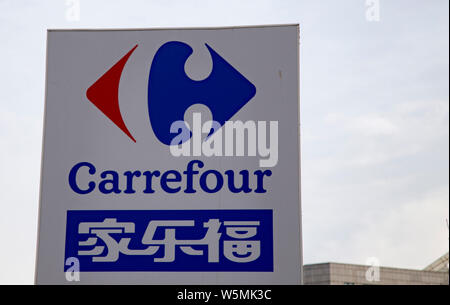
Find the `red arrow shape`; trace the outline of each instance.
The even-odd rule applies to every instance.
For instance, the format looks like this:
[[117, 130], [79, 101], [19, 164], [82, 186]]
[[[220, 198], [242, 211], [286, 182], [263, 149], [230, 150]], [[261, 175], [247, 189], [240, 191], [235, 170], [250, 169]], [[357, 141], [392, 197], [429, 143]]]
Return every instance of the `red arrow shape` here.
[[87, 98], [91, 102], [105, 115], [117, 126], [135, 142], [135, 140], [127, 128], [124, 122], [120, 111], [118, 98], [120, 78], [124, 67], [129, 58], [138, 45], [136, 45], [123, 57], [93, 84], [87, 89], [86, 94]]

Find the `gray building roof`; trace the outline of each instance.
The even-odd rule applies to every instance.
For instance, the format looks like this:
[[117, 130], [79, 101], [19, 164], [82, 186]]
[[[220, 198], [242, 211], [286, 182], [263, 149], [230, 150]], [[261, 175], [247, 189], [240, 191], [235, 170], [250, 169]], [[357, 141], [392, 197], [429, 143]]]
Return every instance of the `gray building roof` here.
[[[349, 264], [335, 263], [328, 263], [305, 265], [303, 270], [304, 276], [304, 284], [309, 285], [449, 285], [448, 260], [448, 253], [446, 253], [447, 261], [445, 264], [445, 255], [433, 263], [423, 270], [406, 269]], [[441, 267], [446, 266], [446, 268]]]
[[442, 256], [426, 267], [424, 270], [431, 271], [447, 271], [448, 273], [449, 267], [449, 254], [448, 252]]

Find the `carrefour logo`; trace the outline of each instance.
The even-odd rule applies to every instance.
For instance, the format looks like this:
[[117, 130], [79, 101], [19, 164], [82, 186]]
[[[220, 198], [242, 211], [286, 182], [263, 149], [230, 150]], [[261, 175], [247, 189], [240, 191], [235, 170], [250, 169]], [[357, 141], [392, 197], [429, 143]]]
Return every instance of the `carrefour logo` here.
[[[235, 114], [255, 96], [256, 87], [207, 44], [205, 44], [212, 58], [213, 67], [211, 73], [206, 79], [199, 81], [192, 80], [186, 74], [184, 68], [186, 61], [193, 51], [188, 44], [177, 41], [170, 41], [160, 47], [154, 56], [149, 74], [148, 91], [148, 101], [149, 121], [158, 140], [166, 145], [170, 145], [174, 136], [170, 131], [173, 121], [183, 121], [185, 111], [194, 104], [203, 104], [211, 110], [214, 120], [221, 126]], [[118, 92], [120, 80], [125, 64], [138, 46], [136, 45], [89, 88], [86, 93], [88, 99], [132, 140], [137, 142], [124, 123], [119, 106]]]
[[[278, 161], [278, 121], [231, 121], [230, 119], [248, 103], [253, 100], [256, 93], [256, 87], [244, 76], [229, 63], [210, 46], [205, 44], [212, 60], [212, 70], [209, 76], [202, 80], [193, 80], [185, 74], [185, 63], [194, 51], [188, 44], [178, 41], [171, 41], [162, 45], [154, 55], [149, 72], [147, 104], [150, 124], [156, 137], [161, 143], [170, 146], [170, 151], [173, 156], [256, 156], [260, 156], [260, 167], [274, 167]], [[119, 105], [119, 86], [123, 69], [130, 57], [139, 45], [136, 45], [92, 85], [88, 89], [86, 93], [88, 100], [92, 103], [133, 141], [137, 142], [124, 122]], [[212, 113], [212, 121], [201, 122], [201, 113], [193, 113], [193, 127], [184, 121], [184, 115], [187, 109], [197, 103], [206, 106]], [[208, 136], [202, 141], [204, 133]]]
[[[230, 119], [255, 97], [257, 88], [209, 45], [205, 45], [212, 59], [212, 70], [209, 76], [202, 80], [193, 80], [185, 74], [185, 63], [194, 51], [187, 43], [176, 41], [171, 41], [162, 45], [154, 56], [149, 70], [147, 104], [150, 125], [158, 141], [169, 148], [170, 153], [175, 157], [192, 156], [238, 157], [242, 156], [259, 157], [259, 167], [274, 167], [278, 161], [278, 121], [234, 121]], [[157, 181], [159, 181], [160, 189], [169, 194], [181, 192], [195, 193], [194, 180], [197, 174], [199, 187], [203, 193], [217, 193], [227, 186], [231, 193], [267, 193], [266, 181], [273, 173], [268, 169], [249, 170], [243, 169], [236, 173], [232, 169], [223, 172], [213, 169], [200, 170], [207, 165], [199, 160], [189, 160], [186, 165], [186, 170], [182, 172], [175, 170], [128, 170], [121, 174], [113, 170], [100, 171], [90, 162], [80, 162], [72, 166], [68, 179], [71, 189], [78, 194], [88, 194], [96, 190], [104, 194], [117, 193], [132, 194], [138, 192], [151, 194], [157, 191]], [[92, 85], [88, 88], [86, 94], [89, 101], [93, 104], [134, 142], [136, 141], [123, 119], [119, 104], [119, 87], [124, 67], [139, 45], [136, 45], [117, 62]], [[210, 109], [213, 120], [202, 122], [201, 113], [193, 113], [192, 126], [183, 120], [187, 108], [199, 103]], [[146, 188], [139, 190], [135, 190], [134, 183], [135, 179], [144, 179]], [[90, 176], [88, 183], [79, 183], [79, 175]], [[124, 183], [126, 188], [120, 188]]]

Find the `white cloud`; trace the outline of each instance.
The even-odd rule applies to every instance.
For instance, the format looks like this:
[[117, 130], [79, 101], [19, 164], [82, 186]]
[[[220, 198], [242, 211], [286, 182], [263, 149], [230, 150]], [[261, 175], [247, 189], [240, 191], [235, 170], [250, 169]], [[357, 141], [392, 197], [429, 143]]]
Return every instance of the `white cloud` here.
[[[446, 223], [449, 213], [449, 192], [448, 187], [442, 187], [431, 191], [423, 196], [407, 202], [398, 202], [383, 214], [367, 220], [367, 227], [359, 231], [346, 242], [346, 247], [349, 252], [357, 254], [346, 259], [350, 261], [363, 263], [364, 257], [374, 256], [380, 258], [381, 265], [397, 267], [401, 261], [401, 266], [407, 268], [423, 268], [437, 258], [439, 253], [444, 254], [448, 249], [448, 230]], [[421, 253], [420, 258], [415, 253]]]
[[352, 116], [344, 112], [326, 114], [324, 122], [329, 128], [331, 134], [336, 134], [344, 141], [351, 138], [351, 142], [345, 144], [350, 147], [339, 161], [332, 158], [329, 162], [334, 163], [336, 167], [348, 166], [353, 164], [357, 166], [364, 166], [383, 163], [398, 158], [411, 156], [437, 146], [448, 150], [449, 102], [440, 100], [438, 101], [412, 102], [398, 103], [380, 113], [373, 112], [366, 114]]
[[[363, 264], [368, 257], [376, 257], [384, 264], [400, 267], [421, 268], [448, 250], [447, 232], [444, 219], [448, 216], [448, 188], [449, 113], [448, 100], [396, 103], [380, 112], [353, 116], [345, 112], [326, 114], [323, 121], [329, 132], [321, 135], [321, 140], [313, 139], [312, 144], [320, 141], [325, 152], [303, 161], [303, 196], [305, 239], [305, 259], [310, 263], [330, 260]], [[303, 147], [309, 145], [303, 141]]]

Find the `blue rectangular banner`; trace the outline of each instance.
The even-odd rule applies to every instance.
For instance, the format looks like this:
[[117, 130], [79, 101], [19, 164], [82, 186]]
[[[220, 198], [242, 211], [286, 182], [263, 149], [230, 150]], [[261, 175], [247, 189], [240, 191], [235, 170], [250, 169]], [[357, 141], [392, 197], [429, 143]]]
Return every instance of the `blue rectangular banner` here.
[[273, 210], [68, 210], [67, 217], [65, 259], [76, 257], [79, 261], [80, 272], [102, 271], [248, 271], [273, 271]]

